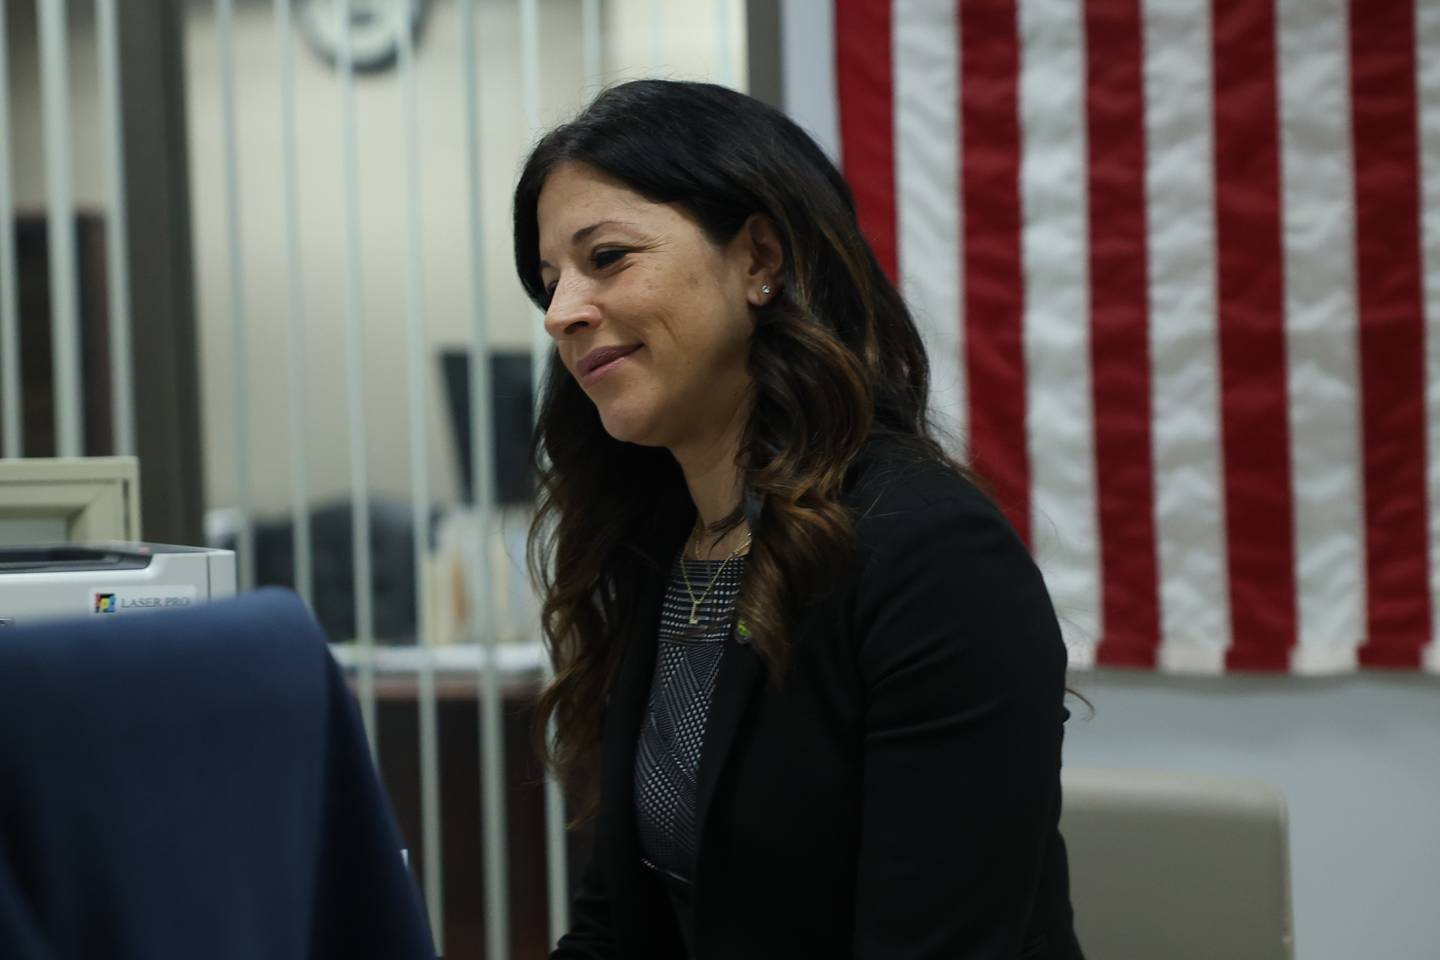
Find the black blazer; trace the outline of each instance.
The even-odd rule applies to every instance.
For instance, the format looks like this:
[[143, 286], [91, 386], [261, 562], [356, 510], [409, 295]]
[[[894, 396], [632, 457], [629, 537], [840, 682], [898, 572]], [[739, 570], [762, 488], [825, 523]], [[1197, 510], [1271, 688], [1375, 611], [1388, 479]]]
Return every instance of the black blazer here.
[[[943, 465], [911, 454], [896, 440], [871, 439], [848, 476], [844, 502], [855, 521], [858, 553], [825, 594], [812, 598], [792, 632], [792, 666], [776, 685], [751, 646], [732, 639], [716, 682], [699, 769], [693, 931], [698, 960], [796, 958], [1076, 958], [1064, 844], [1058, 832], [1066, 654], [1048, 594], [1023, 543], [983, 493]], [[574, 905], [573, 926], [551, 958], [683, 958], [684, 946], [664, 890], [640, 858], [633, 790], [636, 744], [651, 682], [666, 574], [688, 526], [657, 540], [632, 619], [621, 629], [625, 653], [606, 706], [596, 850]]]

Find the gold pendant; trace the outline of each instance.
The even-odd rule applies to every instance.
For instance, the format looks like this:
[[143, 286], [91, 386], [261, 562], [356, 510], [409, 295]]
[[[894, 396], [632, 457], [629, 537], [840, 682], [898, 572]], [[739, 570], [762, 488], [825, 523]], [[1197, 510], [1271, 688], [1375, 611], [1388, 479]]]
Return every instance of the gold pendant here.
[[697, 602], [692, 603], [692, 607], [689, 619], [689, 625], [696, 625], [698, 622], [697, 616], [699, 603]]

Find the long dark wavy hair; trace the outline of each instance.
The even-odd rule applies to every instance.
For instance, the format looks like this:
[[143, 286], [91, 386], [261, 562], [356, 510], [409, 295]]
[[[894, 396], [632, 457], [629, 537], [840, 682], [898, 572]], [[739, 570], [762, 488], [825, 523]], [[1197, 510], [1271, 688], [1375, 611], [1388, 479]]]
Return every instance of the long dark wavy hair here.
[[[530, 298], [544, 310], [548, 299], [539, 271], [537, 201], [548, 176], [561, 164], [583, 163], [615, 178], [652, 202], [676, 204], [691, 215], [711, 242], [723, 246], [756, 213], [771, 219], [782, 242], [784, 262], [774, 299], [756, 309], [747, 365], [753, 383], [751, 411], [737, 463], [743, 479], [743, 501], [710, 532], [720, 534], [747, 520], [753, 537], [738, 606], [773, 680], [782, 679], [790, 652], [786, 624], [833, 564], [853, 555], [853, 527], [838, 497], [848, 468], [867, 436], [880, 431], [906, 439], [920, 455], [941, 460], [964, 472], [937, 441], [928, 414], [929, 367], [919, 332], [904, 302], [861, 234], [849, 186], [815, 142], [785, 115], [755, 99], [718, 85], [641, 79], [603, 91], [578, 117], [543, 136], [526, 161], [514, 197], [514, 250], [519, 277]], [[583, 821], [594, 811], [603, 703], [620, 658], [618, 631], [633, 609], [636, 590], [650, 563], [642, 544], [678, 544], [696, 519], [683, 476], [669, 451], [616, 441], [606, 432], [592, 403], [552, 352], [543, 388], [531, 455], [539, 478], [538, 511], [530, 531], [530, 572], [540, 590], [542, 630], [555, 671], [533, 717], [537, 750], [566, 785]]]

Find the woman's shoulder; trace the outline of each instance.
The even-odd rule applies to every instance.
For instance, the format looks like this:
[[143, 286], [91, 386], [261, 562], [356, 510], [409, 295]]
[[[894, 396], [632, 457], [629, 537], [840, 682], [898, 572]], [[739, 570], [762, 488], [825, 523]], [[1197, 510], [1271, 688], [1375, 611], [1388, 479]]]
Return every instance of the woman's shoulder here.
[[857, 539], [862, 543], [914, 525], [924, 526], [942, 516], [967, 515], [976, 520], [1010, 527], [1002, 513], [972, 475], [921, 439], [892, 434], [877, 434], [867, 440], [848, 473], [844, 500], [855, 524]]
[[1043, 658], [1063, 674], [1064, 649], [1044, 580], [1026, 544], [990, 497], [962, 470], [941, 456], [926, 455], [922, 445], [883, 439], [866, 450], [851, 488], [857, 556], [854, 607], [858, 636], [864, 637], [865, 658], [881, 674], [887, 664], [930, 662], [926, 658], [960, 657], [968, 670], [993, 679], [1016, 675]]
[[932, 564], [941, 558], [948, 574], [967, 584], [989, 583], [1010, 584], [1041, 579], [1030, 550], [998, 505], [966, 470], [929, 449], [925, 442], [885, 436], [869, 439], [855, 463], [844, 498], [852, 519], [861, 591], [888, 591], [913, 574], [912, 564]]

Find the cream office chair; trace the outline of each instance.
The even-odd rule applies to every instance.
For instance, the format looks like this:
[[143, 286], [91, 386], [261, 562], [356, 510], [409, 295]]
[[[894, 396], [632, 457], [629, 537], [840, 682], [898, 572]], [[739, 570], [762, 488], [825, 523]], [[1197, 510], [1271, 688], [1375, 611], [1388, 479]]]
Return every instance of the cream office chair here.
[[1132, 770], [1066, 769], [1063, 775], [1064, 799], [1061, 828], [1068, 849], [1077, 934], [1088, 960], [1294, 960], [1287, 815], [1284, 797], [1274, 788], [1255, 781]]

